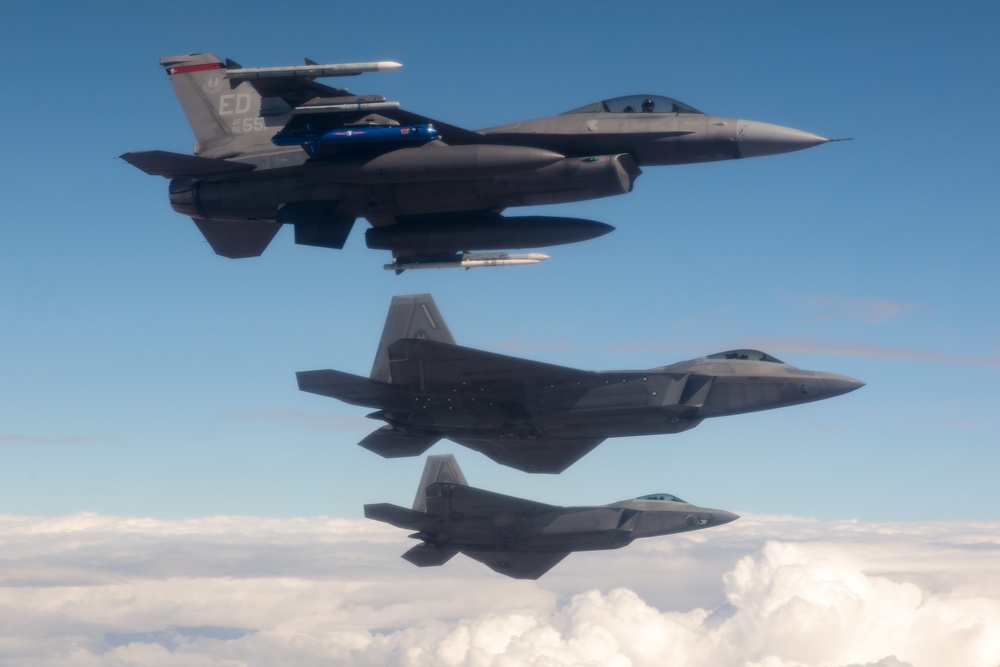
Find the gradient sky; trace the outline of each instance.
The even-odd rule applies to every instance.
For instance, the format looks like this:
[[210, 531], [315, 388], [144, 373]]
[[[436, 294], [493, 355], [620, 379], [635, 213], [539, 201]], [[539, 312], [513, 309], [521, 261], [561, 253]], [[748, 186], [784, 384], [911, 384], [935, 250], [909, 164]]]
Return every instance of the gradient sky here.
[[[1000, 236], [996, 158], [1000, 8], [988, 3], [957, 6], [928, 2], [631, 3], [620, 6], [562, 2], [340, 4], [243, 2], [204, 3], [17, 3], [0, 26], [0, 52], [6, 65], [4, 219], [0, 233], [0, 514], [56, 515], [89, 512], [170, 519], [218, 515], [360, 517], [363, 502], [409, 503], [424, 460], [383, 460], [354, 444], [379, 424], [363, 418], [366, 410], [297, 391], [294, 371], [328, 367], [367, 375], [392, 295], [430, 291], [460, 344], [586, 369], [649, 368], [734, 347], [758, 347], [796, 366], [856, 376], [868, 385], [853, 394], [806, 406], [710, 421], [681, 435], [610, 440], [558, 477], [525, 475], [443, 441], [431, 453], [455, 452], [471, 484], [558, 504], [597, 504], [657, 491], [672, 492], [697, 504], [748, 513], [881, 521], [999, 520], [996, 477], [1000, 464]], [[194, 140], [158, 58], [186, 52], [212, 52], [250, 67], [300, 64], [303, 55], [321, 62], [397, 60], [403, 69], [330, 82], [360, 93], [383, 94], [416, 112], [470, 129], [550, 115], [597, 100], [640, 91], [669, 95], [711, 114], [777, 123], [827, 136], [857, 139], [783, 156], [703, 165], [647, 168], [629, 196], [514, 212], [580, 216], [614, 224], [618, 231], [588, 243], [551, 248], [549, 262], [525, 268], [408, 272], [398, 277], [381, 269], [389, 254], [366, 249], [359, 224], [343, 252], [296, 246], [285, 229], [259, 259], [227, 260], [214, 255], [189, 220], [169, 210], [165, 180], [145, 175], [115, 157], [129, 150], [189, 151]]]

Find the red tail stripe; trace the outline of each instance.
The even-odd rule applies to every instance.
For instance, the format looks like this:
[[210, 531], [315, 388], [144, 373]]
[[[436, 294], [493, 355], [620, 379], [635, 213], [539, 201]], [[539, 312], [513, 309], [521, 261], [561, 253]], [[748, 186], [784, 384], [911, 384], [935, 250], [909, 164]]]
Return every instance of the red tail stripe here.
[[170, 75], [178, 74], [182, 74], [215, 69], [222, 69], [222, 63], [207, 63], [205, 64], [201, 64], [178, 67], [169, 69], [168, 71]]

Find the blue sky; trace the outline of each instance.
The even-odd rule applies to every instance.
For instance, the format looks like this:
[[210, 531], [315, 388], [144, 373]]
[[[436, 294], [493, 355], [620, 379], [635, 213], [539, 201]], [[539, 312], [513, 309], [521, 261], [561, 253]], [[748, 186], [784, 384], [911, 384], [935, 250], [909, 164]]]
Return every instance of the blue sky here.
[[[656, 491], [670, 491], [697, 504], [750, 513], [893, 521], [1000, 519], [995, 480], [1000, 464], [1000, 336], [996, 108], [999, 10], [990, 4], [957, 8], [929, 2], [636, 3], [611, 11], [604, 4], [511, 2], [492, 10], [474, 3], [384, 3], [375, 8], [306, 2], [293, 11], [262, 2], [104, 3], [14, 7], [0, 28], [0, 50], [6, 63], [4, 223], [0, 225], [0, 513], [57, 515], [82, 511], [167, 518], [226, 515], [359, 517], [363, 502], [410, 502], [423, 459], [385, 461], [354, 444], [379, 424], [363, 419], [365, 411], [296, 390], [294, 371], [329, 367], [367, 375], [391, 296], [430, 291], [461, 344], [587, 369], [653, 367], [733, 347], [756, 346], [796, 366], [851, 375], [869, 384], [851, 395], [797, 408], [709, 421], [684, 435], [610, 440], [559, 477], [524, 475], [445, 442], [431, 452], [454, 452], [473, 485], [561, 504], [597, 504]], [[190, 221], [169, 210], [164, 179], [148, 177], [115, 157], [129, 150], [189, 151], [194, 140], [157, 58], [202, 50], [254, 67], [299, 64], [303, 55], [322, 62], [397, 60], [403, 69], [339, 81], [359, 93], [381, 93], [416, 112], [472, 129], [551, 114], [633, 91], [670, 95], [708, 113], [778, 123], [827, 136], [857, 139], [784, 156], [706, 165], [647, 168], [630, 195], [537, 210], [615, 224], [615, 233], [587, 243], [551, 248], [552, 259], [533, 268], [385, 273], [386, 253], [366, 249], [358, 226], [343, 252], [297, 247], [286, 229], [260, 259], [231, 261], [213, 255]]]

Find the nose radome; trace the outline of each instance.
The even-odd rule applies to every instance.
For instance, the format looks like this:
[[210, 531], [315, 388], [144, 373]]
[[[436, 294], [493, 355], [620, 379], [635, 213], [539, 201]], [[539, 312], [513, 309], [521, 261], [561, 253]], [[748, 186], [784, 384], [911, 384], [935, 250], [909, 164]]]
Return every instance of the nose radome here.
[[741, 518], [737, 514], [721, 510], [712, 510], [712, 525], [723, 525]]
[[736, 135], [740, 154], [743, 158], [765, 156], [801, 150], [828, 142], [826, 138], [807, 132], [777, 125], [741, 119], [737, 121], [737, 131]]
[[824, 378], [826, 388], [831, 396], [845, 394], [865, 386], [864, 382], [847, 376], [832, 374], [827, 374]]

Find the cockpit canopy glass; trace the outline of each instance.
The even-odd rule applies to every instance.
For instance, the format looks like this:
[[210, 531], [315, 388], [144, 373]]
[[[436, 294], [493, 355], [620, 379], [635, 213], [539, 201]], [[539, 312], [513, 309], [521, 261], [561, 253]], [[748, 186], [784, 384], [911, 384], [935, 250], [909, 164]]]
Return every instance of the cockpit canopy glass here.
[[707, 359], [730, 360], [739, 360], [762, 361], [776, 363], [785, 363], [778, 359], [759, 350], [744, 349], [732, 350], [709, 355]]
[[705, 114], [679, 101], [663, 96], [638, 94], [620, 97], [593, 103], [576, 109], [565, 112], [561, 115], [579, 113], [653, 113], [692, 114]]
[[667, 501], [683, 503], [687, 502], [671, 494], [665, 493], [657, 493], [642, 496], [637, 498], [637, 500]]

